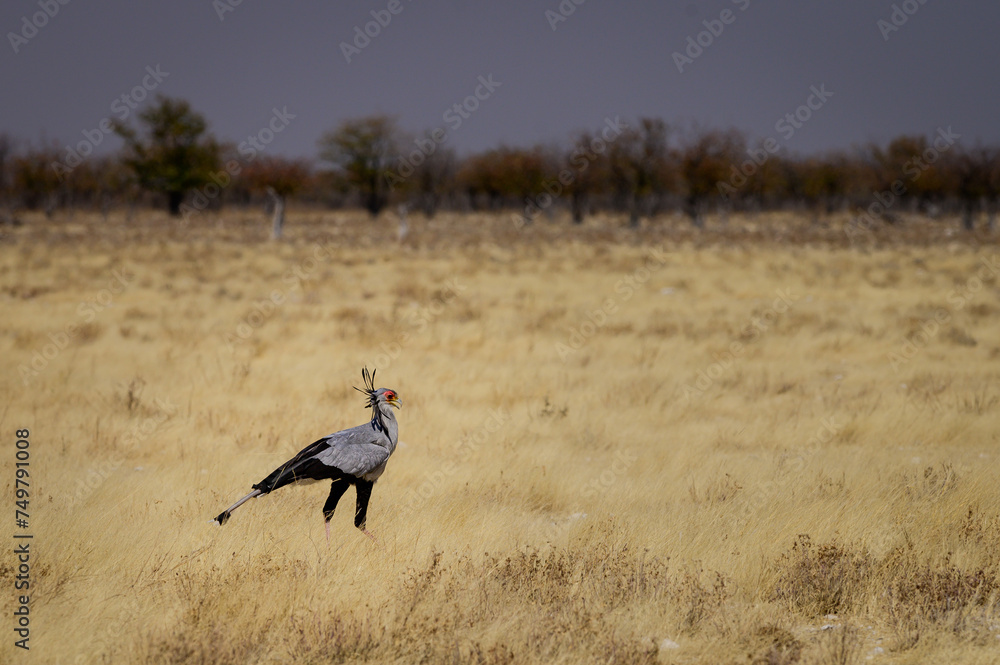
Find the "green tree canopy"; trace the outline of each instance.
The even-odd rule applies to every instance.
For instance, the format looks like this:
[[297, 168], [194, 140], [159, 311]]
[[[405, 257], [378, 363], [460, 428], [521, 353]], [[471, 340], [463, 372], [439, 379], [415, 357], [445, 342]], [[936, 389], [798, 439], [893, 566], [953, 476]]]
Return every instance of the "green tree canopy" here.
[[126, 141], [125, 163], [132, 169], [140, 186], [166, 195], [170, 215], [180, 216], [180, 207], [186, 193], [210, 182], [210, 177], [218, 167], [220, 149], [214, 138], [206, 134], [207, 124], [203, 116], [193, 111], [187, 101], [159, 96], [156, 104], [140, 113], [139, 118], [144, 130], [143, 134], [128, 125], [117, 123], [114, 130]]
[[345, 121], [336, 130], [326, 133], [318, 142], [320, 159], [343, 170], [354, 187], [359, 191], [365, 207], [372, 216], [377, 215], [389, 201], [389, 184], [386, 176], [391, 163], [398, 150], [399, 132], [393, 119], [385, 116], [371, 116]]

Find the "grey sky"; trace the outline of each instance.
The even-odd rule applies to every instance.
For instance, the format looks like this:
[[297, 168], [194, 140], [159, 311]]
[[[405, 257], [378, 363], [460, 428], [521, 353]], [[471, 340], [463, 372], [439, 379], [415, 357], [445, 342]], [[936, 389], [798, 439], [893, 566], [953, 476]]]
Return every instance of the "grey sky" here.
[[[266, 149], [274, 154], [314, 157], [317, 137], [346, 118], [376, 113], [395, 115], [405, 130], [448, 129], [448, 143], [463, 153], [505, 143], [519, 145], [565, 140], [575, 130], [600, 127], [606, 117], [659, 116], [671, 123], [740, 128], [759, 138], [776, 136], [789, 150], [806, 153], [952, 126], [964, 142], [999, 142], [1000, 3], [983, 0], [824, 0], [720, 0], [690, 1], [529, 0], [494, 1], [400, 0], [395, 16], [386, 9], [397, 0], [345, 2], [243, 0], [220, 19], [217, 8], [240, 0], [180, 0], [168, 2], [9, 0], [0, 7], [0, 27], [5, 37], [0, 52], [0, 130], [37, 145], [43, 139], [74, 143], [124, 106], [111, 103], [143, 83], [147, 65], [168, 74], [156, 86], [156, 92], [185, 98], [207, 118], [216, 137], [237, 142], [267, 126], [276, 107], [296, 116]], [[811, 87], [823, 85], [834, 95], [787, 141], [774, 129], [777, 121], [807, 100]], [[444, 112], [476, 91], [480, 75], [501, 83], [456, 130], [443, 119]], [[672, 53], [684, 51], [724, 9], [732, 12], [718, 37], [679, 72]], [[373, 20], [372, 10], [392, 18], [348, 64], [340, 47]], [[9, 33], [22, 34], [24, 19], [42, 11], [41, 4], [59, 11], [14, 51]], [[877, 21], [891, 21], [894, 3], [914, 13], [886, 38]], [[545, 11], [559, 12], [560, 5], [576, 9], [553, 29]], [[101, 151], [121, 145], [111, 136], [102, 142]]]

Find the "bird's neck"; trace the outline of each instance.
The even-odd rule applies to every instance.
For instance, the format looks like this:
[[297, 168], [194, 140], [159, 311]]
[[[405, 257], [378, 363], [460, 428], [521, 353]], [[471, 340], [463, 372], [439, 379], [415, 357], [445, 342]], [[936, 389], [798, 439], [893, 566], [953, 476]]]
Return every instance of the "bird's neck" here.
[[379, 408], [374, 408], [371, 423], [373, 428], [386, 434], [393, 449], [395, 448], [398, 438], [398, 425], [391, 407], [387, 407], [384, 411]]

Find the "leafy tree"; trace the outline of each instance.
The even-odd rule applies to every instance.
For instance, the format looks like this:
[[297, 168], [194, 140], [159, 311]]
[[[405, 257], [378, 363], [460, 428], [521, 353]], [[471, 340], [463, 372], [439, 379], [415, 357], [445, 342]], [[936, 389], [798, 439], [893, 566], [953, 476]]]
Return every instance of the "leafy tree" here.
[[12, 211], [12, 207], [10, 187], [11, 178], [10, 171], [10, 159], [14, 147], [14, 143], [10, 136], [6, 133], [0, 133], [0, 225], [11, 225], [16, 224], [16, 219]]
[[145, 128], [144, 136], [130, 126], [122, 123], [116, 123], [115, 130], [126, 142], [124, 162], [133, 170], [140, 187], [166, 195], [169, 213], [174, 216], [180, 216], [180, 208], [186, 193], [209, 183], [211, 177], [218, 167], [220, 149], [213, 137], [206, 135], [207, 124], [203, 116], [193, 111], [187, 101], [159, 96], [155, 105], [141, 112], [138, 117]]
[[[799, 165], [776, 154], [769, 154], [761, 163], [757, 163], [748, 153], [744, 152], [739, 162], [730, 168], [728, 185], [734, 181], [734, 173], [746, 173], [753, 164], [752, 174], [747, 177], [745, 185], [741, 188], [737, 188], [737, 195], [754, 209], [763, 209], [780, 204], [782, 200], [801, 198], [801, 194], [797, 195], [790, 190], [793, 184], [789, 182], [790, 171], [795, 170]], [[755, 149], [757, 155], [766, 150], [762, 145]], [[793, 186], [798, 186], [797, 181]]]
[[954, 153], [950, 158], [953, 181], [954, 194], [961, 204], [963, 229], [970, 231], [974, 230], [976, 212], [988, 202], [997, 197], [997, 171], [1000, 160], [1000, 153], [998, 149], [981, 145], [968, 148], [953, 148]]
[[416, 168], [412, 177], [418, 206], [428, 218], [433, 217], [450, 189], [456, 173], [456, 158], [455, 153], [451, 148], [439, 147]]
[[544, 152], [541, 148], [519, 149], [503, 147], [499, 152], [499, 184], [501, 192], [506, 198], [517, 201], [519, 206], [523, 206], [526, 221], [531, 222], [535, 214], [552, 205], [551, 195], [546, 190], [546, 184], [552, 185], [554, 181]]
[[650, 216], [665, 193], [674, 187], [674, 171], [669, 148], [669, 129], [665, 122], [656, 118], [640, 118], [636, 127], [626, 129], [611, 146], [609, 157], [611, 179], [619, 206], [628, 210], [631, 225], [637, 226], [641, 216]]
[[847, 194], [850, 168], [845, 157], [837, 154], [830, 154], [825, 156], [803, 160], [797, 164], [797, 170], [801, 179], [801, 196], [813, 211], [813, 218], [815, 222], [821, 213], [830, 214]]
[[393, 198], [406, 201], [407, 210], [413, 205], [420, 210], [429, 218], [433, 217], [447, 196], [453, 193], [456, 183], [457, 161], [455, 151], [443, 144], [443, 129], [425, 131], [422, 136], [414, 139], [410, 135], [400, 142], [406, 146], [417, 146], [408, 153], [399, 156], [394, 169], [385, 174]]
[[97, 202], [106, 221], [113, 203], [128, 200], [130, 204], [130, 215], [139, 192], [132, 171], [117, 158], [109, 156], [92, 159], [93, 169], [97, 182]]
[[372, 216], [376, 216], [388, 203], [390, 191], [386, 175], [399, 144], [399, 132], [393, 119], [385, 116], [372, 116], [346, 121], [335, 130], [324, 135], [318, 142], [320, 158], [343, 171], [361, 196], [365, 207]]
[[456, 178], [458, 187], [467, 194], [470, 207], [474, 210], [479, 210], [481, 206], [481, 197], [486, 196], [488, 209], [495, 209], [499, 207], [504, 189], [501, 184], [503, 165], [503, 156], [500, 150], [493, 149], [486, 152], [472, 155], [464, 160], [459, 169]]
[[997, 210], [1000, 205], [1000, 148], [993, 146], [989, 148], [991, 155], [989, 164], [987, 184], [988, 192], [988, 229], [991, 233], [995, 230]]
[[565, 188], [565, 193], [570, 201], [571, 216], [574, 223], [581, 224], [592, 205], [592, 199], [601, 192], [608, 175], [608, 162], [605, 149], [601, 155], [593, 150], [599, 135], [584, 131], [577, 135], [570, 147], [563, 156], [565, 167], [572, 178]]
[[546, 185], [551, 189], [555, 180], [552, 168], [544, 150], [538, 147], [525, 149], [503, 146], [469, 157], [462, 165], [457, 176], [459, 187], [468, 194], [471, 207], [478, 210], [480, 199], [485, 195], [489, 209], [495, 209], [513, 202], [523, 213], [523, 220], [529, 224], [536, 214], [552, 203]]
[[13, 141], [9, 135], [5, 132], [0, 134], [0, 205], [6, 204], [9, 185], [8, 161], [13, 151]]
[[[920, 163], [919, 158], [928, 146], [927, 138], [919, 135], [901, 135], [891, 140], [884, 149], [876, 144], [870, 145], [868, 149], [871, 154], [868, 160], [870, 182], [873, 192], [891, 191], [894, 183], [903, 182], [907, 189], [897, 196], [916, 201], [916, 191], [925, 175], [921, 170], [914, 171], [915, 165]], [[891, 223], [896, 219], [896, 215], [887, 210], [882, 216]]]
[[51, 216], [57, 205], [62, 184], [57, 173], [50, 168], [51, 164], [59, 159], [59, 151], [53, 146], [49, 148], [30, 149], [14, 158], [12, 168], [13, 190], [20, 195], [21, 204], [31, 211], [44, 207], [46, 215]]
[[686, 210], [693, 223], [700, 228], [703, 224], [703, 214], [706, 203], [718, 190], [718, 183], [726, 181], [730, 176], [732, 164], [738, 164], [741, 156], [746, 154], [746, 140], [742, 133], [734, 129], [725, 132], [719, 131], [706, 131], [696, 134], [682, 150], [680, 169], [686, 188]]

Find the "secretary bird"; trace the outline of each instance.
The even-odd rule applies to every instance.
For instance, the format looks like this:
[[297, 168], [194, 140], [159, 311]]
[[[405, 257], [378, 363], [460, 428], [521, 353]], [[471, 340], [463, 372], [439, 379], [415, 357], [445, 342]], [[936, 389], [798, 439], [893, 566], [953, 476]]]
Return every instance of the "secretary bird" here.
[[372, 417], [369, 423], [334, 433], [315, 441], [252, 487], [253, 491], [242, 498], [212, 520], [220, 526], [226, 523], [234, 510], [249, 500], [293, 483], [308, 483], [328, 479], [332, 480], [331, 492], [323, 508], [328, 543], [330, 536], [329, 522], [339, 501], [349, 485], [355, 485], [357, 494], [355, 526], [374, 541], [374, 535], [365, 528], [368, 504], [374, 483], [384, 472], [389, 458], [396, 448], [398, 439], [398, 425], [391, 407], [402, 407], [398, 395], [394, 390], [374, 387], [374, 371], [370, 373], [364, 367], [362, 375], [366, 388], [354, 388], [368, 396], [367, 407], [372, 408]]

